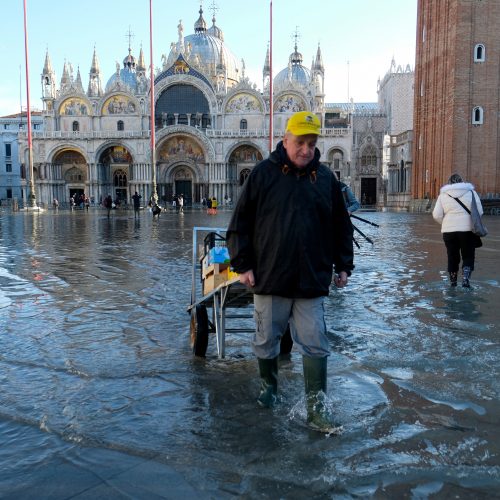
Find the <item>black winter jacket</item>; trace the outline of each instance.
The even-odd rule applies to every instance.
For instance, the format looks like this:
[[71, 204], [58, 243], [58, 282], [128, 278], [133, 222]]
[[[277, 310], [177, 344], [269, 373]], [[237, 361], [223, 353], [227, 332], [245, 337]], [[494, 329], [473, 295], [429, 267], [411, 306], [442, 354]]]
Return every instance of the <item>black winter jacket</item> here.
[[227, 232], [227, 238], [232, 267], [240, 273], [253, 269], [255, 279], [254, 293], [295, 298], [310, 298], [328, 295], [334, 265], [336, 272], [345, 271], [350, 275], [353, 266], [353, 229], [343, 198], [340, 184], [333, 173], [324, 165], [319, 162], [320, 153], [316, 148], [315, 159], [304, 169], [296, 169], [290, 162], [281, 141], [268, 159], [261, 162], [255, 167], [247, 179], [233, 213]]

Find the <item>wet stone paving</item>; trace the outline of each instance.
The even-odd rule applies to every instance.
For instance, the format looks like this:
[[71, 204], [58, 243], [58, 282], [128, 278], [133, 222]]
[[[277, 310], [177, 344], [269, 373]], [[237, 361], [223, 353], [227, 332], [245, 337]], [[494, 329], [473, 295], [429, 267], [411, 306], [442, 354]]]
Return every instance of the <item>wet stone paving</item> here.
[[[356, 225], [373, 241], [373, 245], [358, 234], [354, 273], [346, 289], [333, 289], [325, 302], [327, 327], [332, 352], [328, 362], [328, 402], [344, 429], [340, 436], [326, 436], [306, 429], [301, 358], [296, 351], [279, 366], [279, 404], [272, 410], [259, 409], [255, 400], [259, 387], [257, 364], [250, 346], [251, 333], [227, 332], [225, 358], [219, 360], [214, 336], [210, 335], [206, 359], [191, 355], [189, 306], [192, 280], [192, 230], [194, 226], [227, 227], [231, 212], [222, 210], [215, 216], [187, 207], [182, 215], [171, 210], [154, 219], [146, 209], [135, 219], [133, 211], [114, 210], [109, 218], [97, 207], [88, 211], [0, 212], [0, 497], [9, 499], [186, 498], [498, 498], [500, 489], [499, 308], [500, 217], [484, 217], [490, 232], [478, 252], [470, 289], [448, 287], [445, 250], [439, 227], [429, 214], [358, 212], [378, 227], [356, 220]], [[241, 326], [253, 327], [251, 318], [242, 318]]]

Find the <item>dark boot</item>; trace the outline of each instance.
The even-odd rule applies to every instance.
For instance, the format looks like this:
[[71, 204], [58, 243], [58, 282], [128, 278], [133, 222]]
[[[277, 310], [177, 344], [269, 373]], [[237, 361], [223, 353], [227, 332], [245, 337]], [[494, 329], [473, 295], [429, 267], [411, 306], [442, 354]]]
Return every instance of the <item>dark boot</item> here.
[[315, 358], [303, 356], [303, 366], [306, 396], [307, 416], [307, 424], [311, 429], [326, 433], [339, 432], [341, 429], [341, 425], [335, 422], [332, 417], [326, 404], [327, 376], [327, 357], [319, 358]]
[[453, 287], [456, 287], [457, 285], [458, 274], [455, 270], [455, 272], [449, 272], [450, 281], [450, 285]]
[[266, 408], [270, 408], [275, 405], [277, 392], [278, 378], [278, 357], [267, 359], [258, 358], [258, 362], [261, 381], [261, 389], [257, 401], [260, 406]]
[[465, 266], [462, 270], [463, 277], [462, 282], [462, 287], [470, 288], [470, 278], [472, 271], [470, 267], [469, 266]]

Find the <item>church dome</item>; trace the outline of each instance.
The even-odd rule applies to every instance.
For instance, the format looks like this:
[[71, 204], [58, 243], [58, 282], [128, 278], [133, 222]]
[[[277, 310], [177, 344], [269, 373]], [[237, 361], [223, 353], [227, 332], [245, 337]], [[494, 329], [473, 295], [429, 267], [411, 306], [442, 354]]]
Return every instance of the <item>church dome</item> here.
[[129, 52], [127, 56], [123, 59], [123, 68], [118, 71], [119, 64], [117, 61], [117, 70], [109, 79], [106, 85], [105, 91], [108, 92], [115, 84], [118, 79], [129, 87], [135, 93], [137, 90], [137, 84], [136, 61], [135, 57], [131, 54], [131, 50], [129, 47]]
[[[216, 74], [217, 65], [224, 64], [227, 71], [227, 77], [230, 86], [234, 85], [240, 81], [240, 66], [236, 57], [229, 48], [225, 45], [223, 33], [221, 29], [215, 25], [215, 20], [214, 18], [212, 28], [206, 29], [206, 24], [203, 18], [203, 11], [200, 7], [200, 16], [194, 25], [195, 33], [187, 36], [181, 39], [182, 43], [178, 43], [173, 46], [168, 57], [168, 65], [172, 65], [181, 51], [190, 63], [210, 78]], [[180, 26], [179, 34], [182, 34], [182, 26]]]
[[306, 87], [310, 82], [311, 79], [310, 72], [306, 67], [302, 65], [303, 58], [301, 53], [297, 49], [297, 45], [294, 46], [294, 52], [290, 55], [288, 66], [279, 72], [274, 79], [274, 84], [276, 88], [286, 86], [291, 81], [299, 84]]

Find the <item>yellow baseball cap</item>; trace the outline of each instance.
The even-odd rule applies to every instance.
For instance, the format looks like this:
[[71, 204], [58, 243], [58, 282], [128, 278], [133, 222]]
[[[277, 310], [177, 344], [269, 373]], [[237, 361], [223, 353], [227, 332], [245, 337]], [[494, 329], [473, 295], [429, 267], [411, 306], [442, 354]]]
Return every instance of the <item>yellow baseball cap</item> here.
[[307, 111], [302, 111], [296, 113], [291, 116], [288, 122], [287, 126], [286, 131], [296, 136], [311, 134], [320, 135], [321, 128], [321, 124], [319, 119], [314, 113]]

